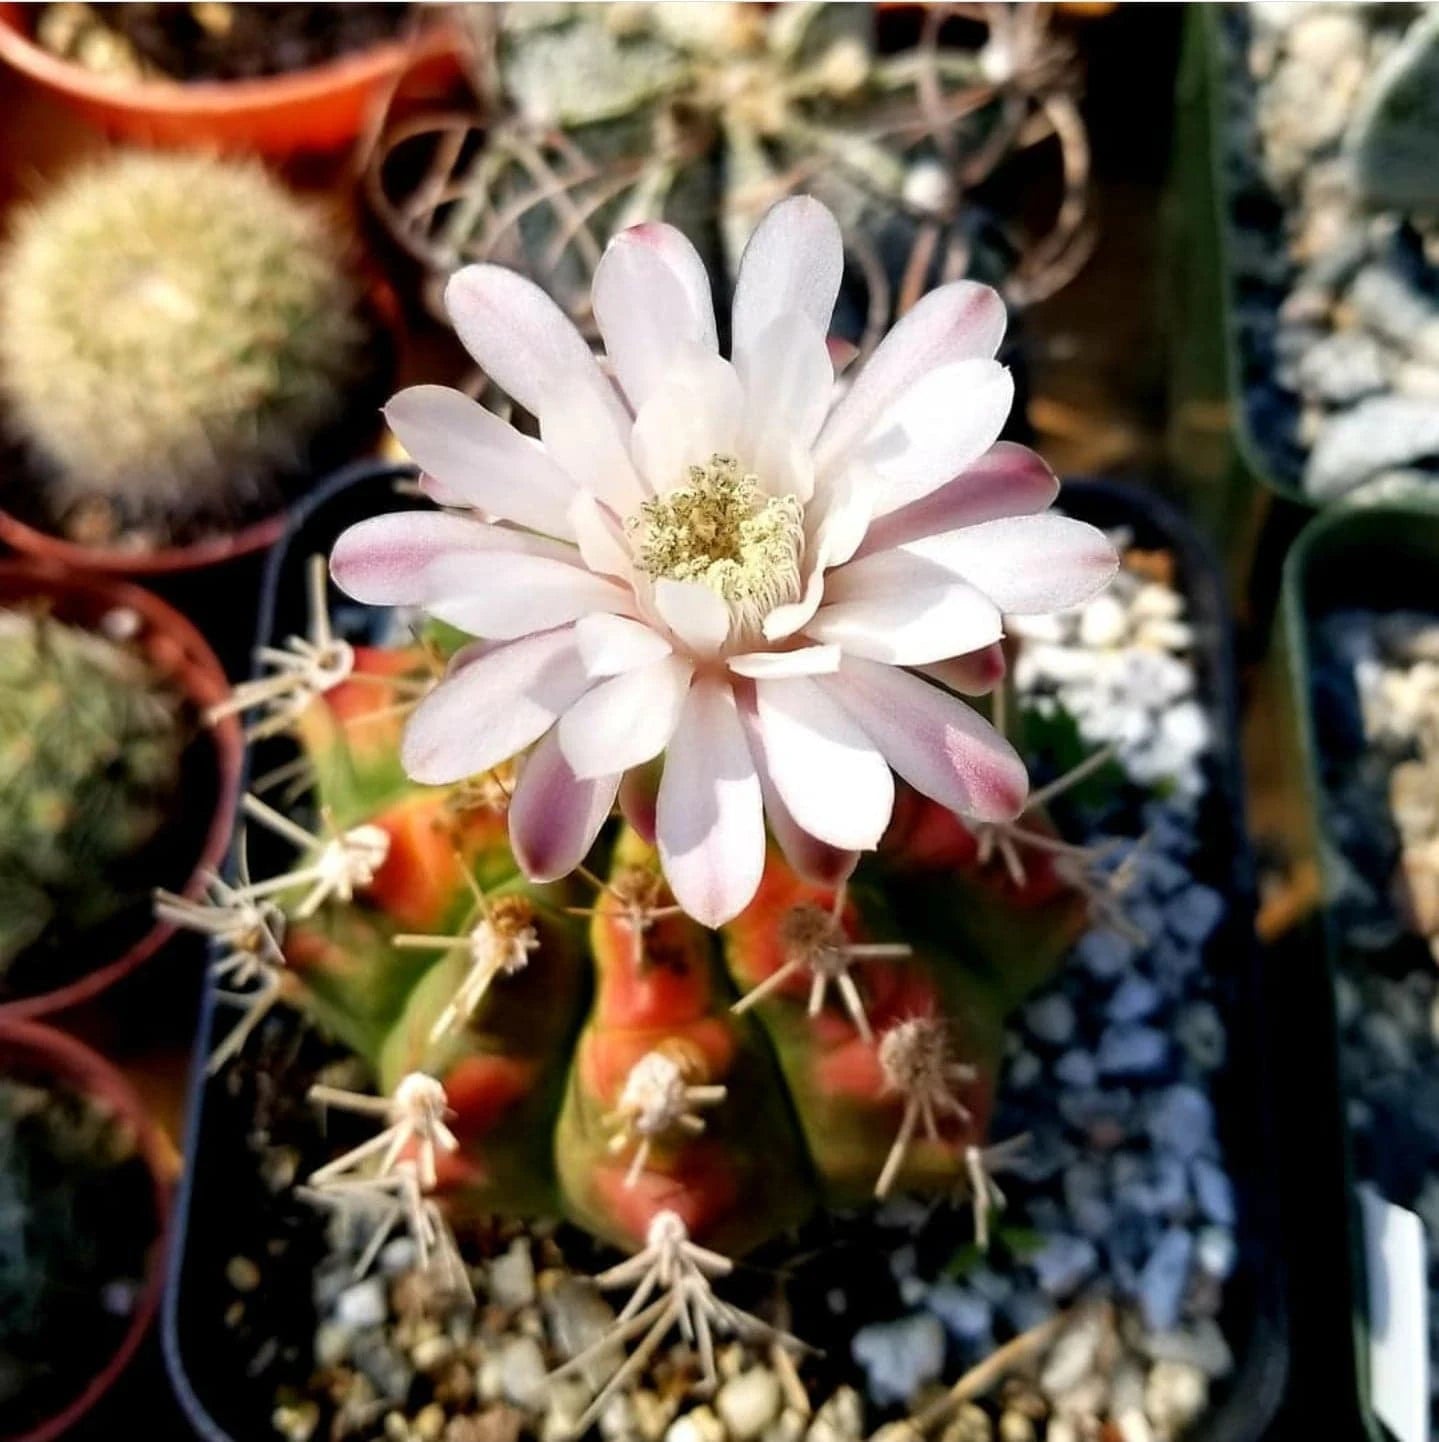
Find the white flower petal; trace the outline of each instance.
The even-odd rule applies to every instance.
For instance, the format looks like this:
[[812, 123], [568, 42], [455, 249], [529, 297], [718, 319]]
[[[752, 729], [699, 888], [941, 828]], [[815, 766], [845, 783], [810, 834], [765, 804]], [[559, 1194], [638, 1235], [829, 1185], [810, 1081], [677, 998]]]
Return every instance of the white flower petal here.
[[577, 384], [561, 402], [549, 407], [540, 418], [540, 433], [545, 448], [554, 461], [579, 485], [621, 517], [631, 515], [651, 493], [637, 472], [629, 450], [630, 423], [607, 380], [602, 391]]
[[613, 808], [620, 778], [617, 774], [585, 780], [576, 779], [558, 744], [556, 729], [552, 729], [525, 759], [507, 812], [512, 851], [523, 872], [531, 881], [548, 882], [569, 875], [584, 859]]
[[629, 546], [623, 529], [610, 511], [602, 506], [589, 491], [580, 491], [575, 495], [567, 513], [573, 535], [584, 563], [591, 571], [616, 578], [627, 585], [633, 579], [633, 566]]
[[836, 887], [852, 874], [860, 853], [833, 847], [804, 831], [793, 818], [773, 782], [757, 717], [753, 686], [747, 692], [737, 687], [739, 711], [759, 779], [765, 814], [771, 833], [793, 870], [804, 880], [820, 886]]
[[727, 666], [734, 674], [761, 679], [828, 674], [838, 669], [842, 657], [838, 646], [818, 645], [782, 652], [764, 652], [739, 654], [727, 658]]
[[968, 705], [903, 670], [847, 656], [838, 675], [816, 681], [853, 716], [898, 774], [920, 792], [949, 809], [979, 821], [1011, 821], [1022, 809], [1029, 787], [1024, 765], [1011, 745]]
[[631, 437], [632, 452], [640, 473], [658, 495], [687, 484], [689, 467], [707, 463], [714, 454], [735, 454], [743, 418], [744, 397], [739, 378], [729, 361], [691, 346], [674, 359], [669, 375], [651, 394], [636, 416]]
[[577, 776], [584, 778], [624, 771], [659, 756], [671, 738], [693, 673], [693, 665], [683, 658], [672, 655], [605, 680], [591, 690], [561, 717], [558, 729], [560, 745]]
[[799, 311], [822, 336], [827, 335], [843, 272], [843, 243], [835, 217], [819, 202], [807, 196], [796, 196], [776, 204], [756, 227], [742, 255], [737, 277], [732, 314], [732, 351], [737, 364], [747, 364], [762, 335], [781, 313]]
[[502, 266], [482, 264], [463, 267], [450, 278], [444, 293], [445, 308], [463, 345], [495, 383], [531, 414], [542, 419], [551, 404], [566, 403], [575, 388], [598, 388], [607, 384], [590, 347], [556, 303], [534, 282]]
[[667, 639], [643, 622], [612, 614], [589, 615], [576, 623], [575, 632], [580, 653], [588, 674], [595, 677], [616, 675], [661, 659], [670, 654], [672, 649]]
[[755, 686], [757, 714], [771, 780], [797, 825], [806, 833], [843, 850], [865, 850], [875, 848], [889, 821], [894, 799], [893, 779], [888, 764], [854, 720], [810, 676], [758, 681]]
[[677, 902], [703, 925], [717, 927], [735, 916], [752, 900], [764, 868], [765, 834], [760, 786], [729, 683], [714, 676], [700, 676], [691, 686], [667, 752], [657, 801], [656, 836], [664, 872]]
[[837, 645], [847, 654], [898, 665], [919, 665], [978, 650], [1000, 639], [1003, 629], [1000, 611], [983, 593], [943, 566], [900, 552], [884, 552], [829, 573], [824, 603], [806, 629], [812, 639]]
[[802, 312], [788, 311], [774, 318], [736, 369], [745, 392], [745, 420], [739, 449], [747, 467], [754, 470], [771, 494], [797, 494], [803, 502], [809, 499], [813, 480], [812, 467], [806, 467], [800, 479], [805, 483], [802, 491], [795, 487], [795, 454], [807, 457], [828, 409], [834, 388], [833, 370], [822, 332]]
[[573, 538], [566, 511], [576, 491], [573, 480], [545, 454], [544, 448], [459, 391], [436, 385], [421, 385], [401, 391], [385, 407], [386, 420], [411, 458], [447, 492], [493, 515], [549, 535]]
[[712, 589], [700, 582], [682, 582], [663, 578], [654, 583], [652, 594], [656, 611], [684, 646], [696, 656], [710, 656], [718, 652], [728, 638], [730, 615], [724, 600]]
[[1018, 615], [1062, 610], [1084, 603], [1108, 584], [1119, 567], [1114, 545], [1094, 526], [1054, 513], [999, 519], [910, 543], [902, 551], [952, 570], [992, 599], [1001, 610]]
[[861, 556], [893, 548], [924, 537], [1011, 516], [1036, 514], [1049, 508], [1059, 493], [1059, 482], [1047, 464], [1033, 450], [1015, 443], [1001, 441], [958, 475], [923, 498], [876, 519], [870, 527], [857, 554]]
[[509, 640], [570, 623], [592, 613], [633, 614], [634, 598], [628, 588], [578, 567], [549, 558], [497, 552], [485, 556], [481, 565], [468, 564], [467, 588], [454, 587], [424, 604], [431, 615], [472, 635], [495, 640]]
[[913, 386], [881, 417], [860, 454], [881, 480], [874, 514], [881, 516], [924, 498], [978, 460], [994, 443], [1007, 420], [1013, 401], [1013, 378], [998, 362], [979, 359], [958, 361], [930, 372]]
[[335, 542], [330, 565], [337, 586], [356, 599], [374, 605], [427, 605], [489, 588], [492, 565], [499, 556], [527, 557], [564, 567], [571, 577], [583, 577], [578, 550], [571, 546], [462, 515], [433, 511], [414, 511], [375, 516], [352, 526]]
[[865, 441], [877, 421], [919, 379], [942, 365], [969, 358], [992, 359], [1002, 339], [1006, 321], [1004, 302], [992, 288], [970, 281], [956, 281], [923, 295], [881, 342], [828, 419], [817, 445], [817, 464], [823, 474], [840, 464]]
[[668, 374], [676, 348], [693, 343], [717, 353], [716, 328], [707, 274], [698, 253], [681, 232], [669, 225], [648, 222], [623, 231], [610, 241], [596, 269], [593, 288], [593, 310], [609, 357], [631, 407], [638, 410]]
[[429, 784], [448, 784], [489, 770], [516, 754], [544, 734], [592, 683], [581, 661], [572, 628], [562, 628], [473, 654], [457, 656], [447, 677], [421, 701], [407, 724], [402, 747], [402, 763], [412, 779]]

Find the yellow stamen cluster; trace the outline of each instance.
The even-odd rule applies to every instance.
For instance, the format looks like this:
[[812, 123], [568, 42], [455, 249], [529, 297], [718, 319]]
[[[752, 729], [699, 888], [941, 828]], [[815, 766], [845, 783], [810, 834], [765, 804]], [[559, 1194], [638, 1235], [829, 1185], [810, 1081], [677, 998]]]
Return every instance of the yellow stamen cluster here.
[[647, 502], [628, 522], [638, 569], [655, 578], [702, 582], [720, 595], [730, 606], [733, 633], [755, 632], [771, 609], [799, 598], [801, 586], [800, 563], [804, 544], [802, 506], [794, 496], [770, 497], [763, 492], [755, 475], [741, 471], [737, 459], [716, 453], [705, 464], [689, 467], [688, 484]]

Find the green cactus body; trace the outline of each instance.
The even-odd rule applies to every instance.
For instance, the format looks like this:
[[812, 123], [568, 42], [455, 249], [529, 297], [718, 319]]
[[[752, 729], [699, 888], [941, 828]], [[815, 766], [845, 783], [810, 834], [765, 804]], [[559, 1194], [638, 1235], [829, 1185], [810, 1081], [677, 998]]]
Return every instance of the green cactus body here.
[[46, 509], [77, 527], [102, 511], [117, 527], [230, 516], [265, 495], [275, 479], [301, 464], [314, 437], [342, 416], [347, 390], [360, 372], [366, 335], [356, 283], [340, 260], [345, 245], [319, 211], [296, 199], [258, 164], [199, 156], [129, 153], [101, 161], [68, 178], [22, 218], [0, 265], [0, 392], [46, 486]]
[[[658, 1212], [675, 1212], [704, 1243], [738, 1253], [801, 1221], [821, 1201], [849, 1205], [873, 1193], [904, 1121], [906, 1100], [884, 1058], [889, 1038], [914, 1023], [930, 1027], [963, 1080], [932, 1126], [918, 1129], [892, 1179], [900, 1188], [947, 1193], [963, 1185], [965, 1149], [983, 1144], [1008, 1010], [1051, 972], [1083, 924], [1083, 905], [1040, 856], [1023, 888], [980, 862], [976, 838], [950, 813], [905, 793], [884, 848], [863, 863], [836, 908], [836, 893], [802, 881], [773, 849], [755, 902], [716, 935], [668, 906], [652, 847], [626, 827], [611, 845], [607, 887], [591, 900], [573, 884], [531, 885], [516, 870], [501, 809], [467, 806], [466, 788], [426, 788], [404, 780], [396, 755], [403, 719], [376, 713], [375, 675], [416, 673], [424, 655], [359, 652], [357, 675], [312, 704], [298, 730], [319, 779], [319, 801], [339, 825], [374, 824], [390, 837], [389, 854], [361, 898], [289, 927], [285, 950], [298, 1001], [369, 1060], [387, 1094], [410, 1072], [425, 1071], [445, 1085], [461, 1147], [440, 1170], [457, 1210], [560, 1213], [614, 1244], [637, 1249]], [[461, 937], [475, 922], [475, 893], [467, 874], [483, 886], [490, 917], [522, 913], [538, 943], [524, 966], [495, 978], [467, 1024], [435, 1035], [472, 962], [464, 948], [423, 954], [394, 944], [402, 931]], [[810, 974], [797, 972], [740, 1015], [733, 1004], [787, 965], [804, 935], [904, 949], [886, 960], [857, 956], [852, 970], [869, 1036], [833, 997], [812, 1014]]]
[[178, 781], [182, 741], [176, 698], [160, 686], [137, 655], [101, 637], [47, 617], [19, 611], [0, 611], [0, 973], [60, 920], [69, 936], [105, 922], [131, 898], [123, 881], [124, 864], [156, 836]]

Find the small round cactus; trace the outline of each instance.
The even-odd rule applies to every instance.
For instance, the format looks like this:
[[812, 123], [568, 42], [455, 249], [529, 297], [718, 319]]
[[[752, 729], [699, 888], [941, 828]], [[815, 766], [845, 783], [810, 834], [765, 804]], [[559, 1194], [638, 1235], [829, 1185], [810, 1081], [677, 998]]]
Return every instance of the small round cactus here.
[[345, 243], [321, 212], [291, 195], [257, 163], [137, 152], [106, 160], [66, 180], [23, 217], [0, 265], [0, 386], [11, 423], [47, 489], [40, 509], [76, 537], [106, 539], [131, 528], [171, 533], [195, 518], [224, 521], [265, 497], [277, 478], [299, 467], [316, 436], [343, 416], [348, 385], [359, 375], [366, 336], [358, 287], [345, 262]]
[[126, 902], [125, 863], [155, 838], [178, 782], [183, 741], [176, 699], [153, 679], [142, 659], [122, 646], [51, 618], [22, 611], [0, 611], [0, 974], [62, 919], [67, 936], [107, 921]]

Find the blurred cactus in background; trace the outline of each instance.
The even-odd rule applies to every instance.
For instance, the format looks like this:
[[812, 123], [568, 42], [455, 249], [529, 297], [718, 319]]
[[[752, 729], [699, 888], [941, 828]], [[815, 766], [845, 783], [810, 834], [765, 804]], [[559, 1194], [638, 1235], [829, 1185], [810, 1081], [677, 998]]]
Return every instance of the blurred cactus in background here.
[[160, 686], [139, 657], [118, 644], [47, 617], [19, 611], [0, 611], [0, 974], [60, 920], [69, 935], [107, 921], [127, 900], [123, 865], [157, 835], [178, 783], [183, 741], [176, 699]]
[[194, 156], [129, 153], [95, 163], [63, 182], [22, 218], [0, 265], [0, 392], [45, 492], [42, 509], [78, 539], [103, 542], [133, 526], [150, 527], [198, 516], [224, 521], [268, 494], [278, 477], [302, 464], [315, 437], [343, 416], [348, 388], [360, 372], [366, 332], [357, 284], [344, 263], [345, 242], [320, 211], [292, 196], [258, 164]]

